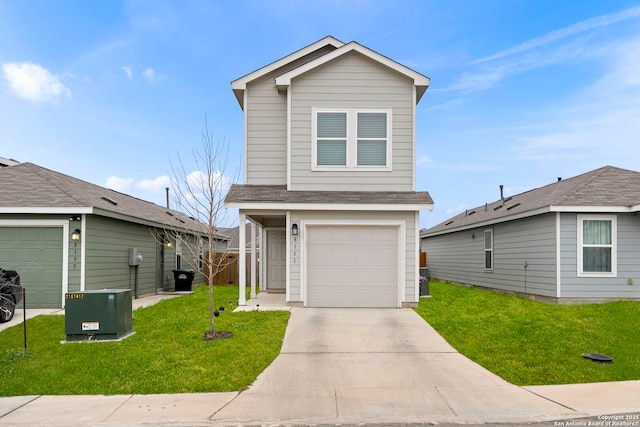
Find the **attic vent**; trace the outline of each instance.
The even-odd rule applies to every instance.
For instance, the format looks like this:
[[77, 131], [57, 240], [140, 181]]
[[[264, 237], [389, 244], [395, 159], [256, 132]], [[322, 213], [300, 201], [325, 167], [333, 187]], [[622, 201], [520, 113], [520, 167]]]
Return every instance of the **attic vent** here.
[[508, 202], [509, 201], [513, 198], [511, 197], [507, 197], [509, 198], [504, 199], [504, 202]]
[[178, 221], [184, 224], [185, 222], [185, 221], [179, 218], [176, 218]]
[[445, 226], [452, 224], [454, 221], [450, 221], [446, 223], [445, 222]]
[[174, 215], [170, 212], [166, 212], [167, 214], [168, 215], [173, 217]]
[[476, 213], [475, 209], [474, 211], [469, 212], [468, 215], [470, 216]]
[[507, 210], [510, 210], [521, 205], [521, 203], [517, 203], [507, 208]]
[[117, 206], [117, 202], [107, 197], [103, 197], [105, 196], [101, 197], [101, 199], [115, 206], [116, 204]]
[[500, 205], [496, 206], [493, 210], [495, 211], [503, 207], [503, 205]]

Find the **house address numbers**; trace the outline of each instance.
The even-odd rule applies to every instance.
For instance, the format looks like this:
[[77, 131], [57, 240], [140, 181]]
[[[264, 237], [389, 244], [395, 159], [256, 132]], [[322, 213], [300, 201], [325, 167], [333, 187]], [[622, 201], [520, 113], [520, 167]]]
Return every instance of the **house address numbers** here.
[[299, 254], [300, 250], [299, 245], [299, 236], [291, 236], [290, 255], [290, 261], [292, 265], [298, 264], [299, 262]]

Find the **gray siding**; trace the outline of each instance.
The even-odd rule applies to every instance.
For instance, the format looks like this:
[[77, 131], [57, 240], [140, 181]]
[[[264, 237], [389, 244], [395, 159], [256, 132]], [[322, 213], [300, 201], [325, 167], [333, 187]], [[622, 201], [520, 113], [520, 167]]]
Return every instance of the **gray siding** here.
[[[300, 211], [291, 213], [291, 221], [300, 224], [301, 221], [328, 221], [335, 222], [337, 226], [341, 222], [365, 221], [369, 224], [375, 224], [376, 221], [384, 222], [388, 221], [405, 222], [405, 262], [404, 266], [405, 270], [404, 289], [404, 302], [418, 302], [418, 297], [416, 294], [416, 274], [418, 266], [418, 257], [416, 251], [416, 237], [418, 232], [414, 212], [329, 212]], [[301, 301], [301, 271], [299, 266], [291, 266], [291, 280], [290, 295], [291, 301]]]
[[[578, 277], [577, 270], [577, 213], [562, 213], [561, 218], [561, 297], [566, 298], [622, 299], [629, 298], [640, 298], [640, 219], [632, 214], [617, 214], [617, 277], [603, 277], [599, 278], [583, 277]], [[630, 278], [634, 284], [627, 284]]]
[[[555, 214], [547, 214], [516, 221], [508, 222], [484, 228], [480, 228], [423, 239], [421, 246], [423, 251], [427, 252], [427, 257], [430, 276], [437, 279], [498, 289], [506, 291], [532, 294], [551, 297], [556, 297], [556, 263]], [[484, 270], [484, 233], [485, 229], [493, 229], [494, 249], [493, 270]]]
[[145, 259], [138, 268], [138, 278], [137, 295], [140, 296], [156, 292], [156, 242], [148, 227], [102, 217], [87, 216], [86, 234], [83, 238], [83, 242], [86, 246], [86, 269], [85, 286], [86, 290], [103, 289], [135, 289], [135, 267], [129, 266], [129, 248], [136, 246]]
[[[359, 191], [375, 190], [384, 191], [412, 191], [414, 162], [413, 149], [413, 121], [414, 113], [413, 94], [414, 90], [412, 82], [378, 64], [373, 63], [358, 53], [351, 53], [303, 75], [293, 80], [291, 86], [291, 190], [336, 190]], [[312, 108], [387, 109], [392, 109], [392, 171], [375, 171], [371, 172], [352, 170], [335, 172], [325, 171], [312, 171]]]

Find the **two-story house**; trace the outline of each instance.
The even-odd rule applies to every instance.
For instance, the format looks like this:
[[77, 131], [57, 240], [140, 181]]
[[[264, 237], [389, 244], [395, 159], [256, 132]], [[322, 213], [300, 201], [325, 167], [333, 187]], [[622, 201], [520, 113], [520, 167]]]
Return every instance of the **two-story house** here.
[[[419, 210], [432, 210], [433, 202], [428, 192], [416, 192], [416, 106], [429, 86], [429, 78], [355, 42], [344, 43], [332, 37], [327, 37], [232, 82], [232, 88], [244, 113], [244, 185], [233, 185], [226, 198], [227, 207], [238, 208], [240, 225], [249, 221], [255, 226], [250, 235], [262, 237], [260, 288], [269, 291], [285, 291], [288, 305], [311, 307], [414, 307], [419, 299]], [[241, 305], [245, 304], [246, 279], [241, 273], [239, 294]], [[244, 271], [245, 247], [240, 245], [240, 271]], [[244, 241], [245, 227], [240, 227], [240, 241]], [[252, 279], [252, 295], [256, 284]]]

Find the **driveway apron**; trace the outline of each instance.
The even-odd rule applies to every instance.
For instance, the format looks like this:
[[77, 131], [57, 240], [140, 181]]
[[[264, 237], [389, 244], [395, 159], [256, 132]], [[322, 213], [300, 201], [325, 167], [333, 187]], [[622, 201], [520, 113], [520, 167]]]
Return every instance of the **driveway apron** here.
[[453, 422], [486, 420], [507, 422], [530, 417], [537, 419], [556, 419], [560, 416], [577, 415], [573, 411], [505, 381], [461, 355], [411, 309], [347, 309], [293, 308], [281, 353], [251, 386], [213, 416], [213, 420], [251, 423], [288, 422], [320, 423], [387, 422]]

